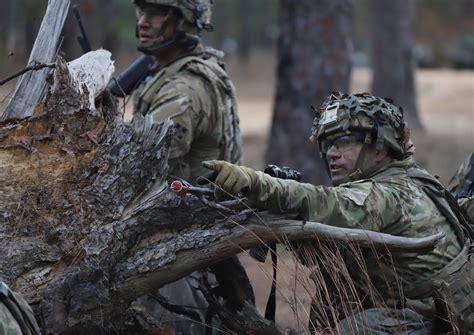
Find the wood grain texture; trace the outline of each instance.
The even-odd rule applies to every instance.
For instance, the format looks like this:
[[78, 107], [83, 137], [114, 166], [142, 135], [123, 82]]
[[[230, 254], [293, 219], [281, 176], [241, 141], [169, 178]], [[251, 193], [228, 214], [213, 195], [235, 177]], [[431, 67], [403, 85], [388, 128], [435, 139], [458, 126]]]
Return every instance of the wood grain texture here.
[[[36, 63], [47, 64], [55, 61], [59, 39], [69, 8], [70, 0], [49, 0], [48, 5], [32, 50], [28, 61], [28, 65], [32, 65]], [[2, 116], [3, 120], [16, 118], [21, 119], [31, 116], [36, 105], [45, 92], [46, 86], [46, 78], [51, 71], [48, 67], [38, 71], [31, 71], [23, 75], [17, 83], [11, 99]]]

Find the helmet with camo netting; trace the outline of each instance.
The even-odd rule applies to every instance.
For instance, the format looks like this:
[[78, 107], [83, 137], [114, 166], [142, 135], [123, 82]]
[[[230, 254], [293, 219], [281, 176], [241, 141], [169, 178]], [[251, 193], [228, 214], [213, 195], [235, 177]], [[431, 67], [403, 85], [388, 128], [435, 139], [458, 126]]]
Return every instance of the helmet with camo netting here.
[[[330, 135], [342, 132], [354, 132], [365, 133], [365, 143], [370, 144], [375, 140], [375, 146], [377, 150], [382, 150], [386, 143], [396, 158], [402, 158], [414, 154], [414, 146], [410, 139], [409, 129], [406, 122], [403, 119], [403, 109], [394, 105], [390, 99], [386, 98], [380, 98], [367, 93], [355, 94], [344, 94], [337, 92], [333, 92], [326, 100], [318, 111], [313, 123], [311, 140], [320, 144], [323, 139]], [[321, 150], [321, 155], [327, 154]]]
[[183, 16], [186, 22], [191, 24], [197, 29], [198, 33], [204, 30], [212, 30], [211, 19], [213, 0], [133, 0], [133, 3], [139, 6], [145, 4], [151, 5], [155, 5], [168, 6], [176, 8]]

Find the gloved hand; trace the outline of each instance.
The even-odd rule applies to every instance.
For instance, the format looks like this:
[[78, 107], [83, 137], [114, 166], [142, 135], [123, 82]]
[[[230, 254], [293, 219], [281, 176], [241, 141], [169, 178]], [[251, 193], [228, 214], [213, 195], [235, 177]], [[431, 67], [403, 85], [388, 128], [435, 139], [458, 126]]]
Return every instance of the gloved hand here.
[[229, 193], [234, 195], [242, 191], [247, 188], [251, 190], [255, 183], [257, 177], [255, 171], [244, 166], [235, 165], [225, 161], [213, 160], [202, 162], [203, 166], [216, 172], [218, 172], [214, 182], [217, 186], [216, 192], [216, 196], [220, 196]]

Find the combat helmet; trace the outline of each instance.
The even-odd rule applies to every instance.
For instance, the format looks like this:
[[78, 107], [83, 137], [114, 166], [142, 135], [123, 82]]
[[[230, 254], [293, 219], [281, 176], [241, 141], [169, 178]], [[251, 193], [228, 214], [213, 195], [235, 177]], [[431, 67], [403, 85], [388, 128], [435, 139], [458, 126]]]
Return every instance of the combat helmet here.
[[364, 143], [371, 144], [375, 139], [375, 146], [377, 150], [382, 150], [386, 143], [394, 156], [400, 159], [410, 155], [414, 153], [414, 146], [410, 139], [409, 129], [406, 122], [403, 119], [403, 109], [394, 105], [390, 99], [376, 97], [367, 93], [353, 94], [344, 94], [337, 92], [333, 92], [326, 100], [321, 107], [319, 111], [316, 111], [316, 116], [313, 122], [311, 141], [320, 143], [320, 150], [323, 158], [327, 152], [321, 146], [321, 141], [329, 135], [342, 132], [352, 132], [365, 133]]
[[351, 181], [366, 177], [379, 168], [378, 164], [366, 169], [362, 167], [363, 158], [369, 145], [375, 143], [375, 149], [381, 152], [386, 144], [389, 148], [390, 156], [396, 159], [405, 159], [414, 153], [415, 148], [410, 138], [410, 132], [407, 124], [403, 119], [403, 109], [394, 105], [390, 99], [377, 97], [367, 93], [353, 94], [344, 94], [334, 91], [325, 101], [319, 110], [312, 109], [317, 113], [313, 123], [310, 140], [318, 143], [321, 157], [325, 160], [327, 170], [329, 171], [326, 155], [328, 150], [326, 138], [331, 135], [342, 133], [357, 135], [364, 144], [356, 163], [356, 170], [344, 179], [343, 182]]
[[[138, 7], [146, 5], [153, 5], [166, 6], [174, 8], [182, 15], [175, 28], [175, 32], [173, 36], [170, 40], [160, 39], [150, 46], [139, 46], [139, 50], [145, 53], [152, 53], [160, 49], [177, 41], [187, 41], [195, 44], [199, 41], [202, 30], [208, 31], [212, 31], [211, 19], [213, 0], [131, 0]], [[167, 18], [163, 25], [164, 27], [167, 23]]]

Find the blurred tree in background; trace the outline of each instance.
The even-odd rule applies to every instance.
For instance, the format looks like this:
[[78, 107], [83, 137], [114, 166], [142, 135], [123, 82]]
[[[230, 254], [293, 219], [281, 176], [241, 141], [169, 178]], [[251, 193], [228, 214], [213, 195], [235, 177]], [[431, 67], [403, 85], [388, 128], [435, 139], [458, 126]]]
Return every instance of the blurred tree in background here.
[[323, 184], [329, 182], [324, 163], [319, 157], [315, 145], [308, 140], [311, 134], [310, 127], [315, 115], [309, 106], [314, 105], [317, 109], [332, 91], [348, 92], [353, 48], [352, 37], [353, 0], [300, 0], [296, 2], [292, 0], [281, 0], [280, 7], [279, 26], [281, 30], [278, 45], [278, 79], [272, 128], [267, 150], [266, 159], [268, 163], [297, 167], [302, 174], [304, 181], [316, 184]]
[[414, 72], [413, 37], [413, 32], [415, 9], [415, 4], [413, 0], [370, 0], [371, 52], [371, 62], [373, 73], [372, 86], [371, 91], [374, 95], [392, 98], [397, 105], [403, 106], [406, 119], [412, 129], [421, 129], [421, 123], [417, 113]]
[[[435, 66], [474, 67], [474, 56], [472, 51], [474, 47], [474, 0], [409, 0], [417, 6], [415, 21], [415, 56], [421, 66]], [[213, 12], [214, 32], [206, 35], [205, 39], [212, 45], [225, 51], [229, 55], [247, 57], [256, 49], [271, 49], [275, 47], [279, 29], [277, 24], [278, 0], [216, 0]], [[115, 58], [119, 59], [123, 57], [127, 63], [136, 56], [134, 30], [135, 12], [130, 0], [72, 0], [72, 4], [76, 4], [80, 6], [90, 39], [94, 49], [103, 46], [114, 52]], [[30, 51], [47, 4], [47, 0], [0, 0], [1, 9], [0, 16], [0, 73], [23, 65]], [[363, 66], [369, 64], [369, 0], [355, 0], [354, 41], [356, 51], [354, 64]], [[75, 40], [77, 28], [71, 15], [68, 20], [64, 32], [63, 49], [69, 59], [79, 56], [81, 52]]]

